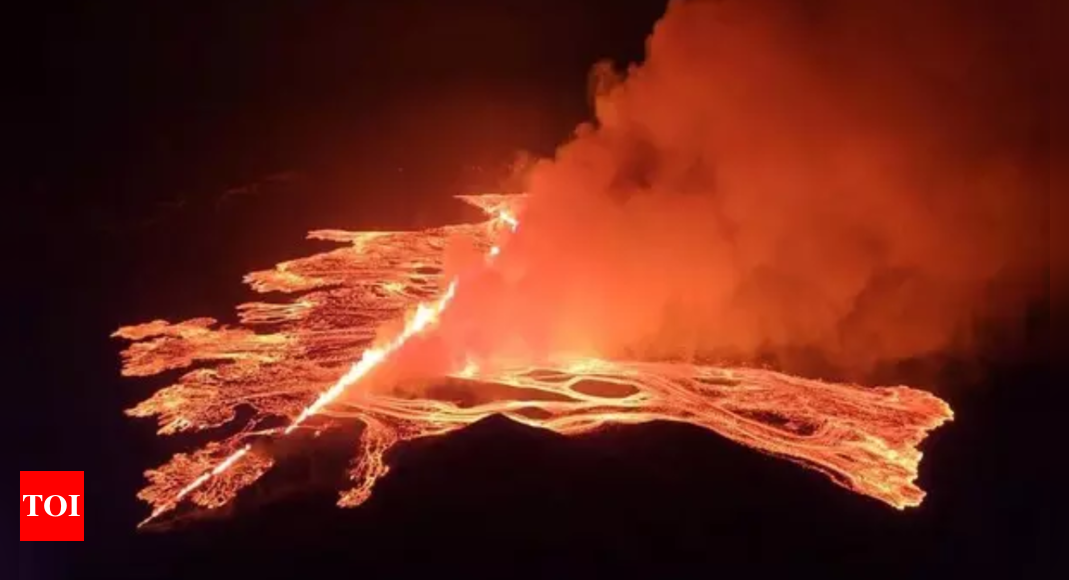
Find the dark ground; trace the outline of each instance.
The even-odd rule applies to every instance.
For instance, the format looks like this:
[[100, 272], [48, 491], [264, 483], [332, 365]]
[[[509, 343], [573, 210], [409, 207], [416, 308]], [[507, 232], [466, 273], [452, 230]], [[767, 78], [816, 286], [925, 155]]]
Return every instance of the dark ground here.
[[[107, 336], [122, 323], [210, 315], [225, 319], [249, 294], [239, 281], [243, 273], [312, 251], [302, 235], [312, 228], [415, 227], [461, 215], [447, 195], [493, 186], [513, 150], [524, 146], [547, 153], [585, 113], [585, 71], [598, 58], [638, 59], [645, 34], [664, 7], [659, 3], [609, 11], [579, 3], [468, 2], [445, 9], [442, 3], [397, 2], [386, 8], [278, 2], [207, 10], [92, 8], [58, 10], [26, 26], [39, 48], [26, 93], [16, 191], [20, 192], [9, 285], [27, 293], [17, 303], [8, 389], [18, 451], [8, 470], [85, 470], [89, 511], [84, 544], [20, 543], [16, 558], [19, 578], [263, 578], [335, 574], [341, 577], [697, 577], [799, 575], [829, 571], [852, 577], [1044, 577], [1042, 553], [1053, 547], [1053, 517], [1036, 501], [1042, 471], [1052, 458], [1043, 445], [1041, 413], [1049, 381], [1049, 305], [1036, 305], [1026, 338], [994, 339], [975, 379], [948, 372], [933, 388], [950, 401], [958, 417], [925, 441], [920, 485], [931, 493], [921, 508], [901, 513], [837, 487], [816, 473], [755, 453], [694, 427], [666, 424], [614, 429], [572, 440], [492, 418], [452, 436], [405, 445], [393, 455], [394, 470], [360, 510], [333, 507], [349, 448], [329, 444], [284, 466], [290, 488], [274, 473], [239, 499], [234, 514], [186, 525], [168, 534], [137, 534], [133, 527], [148, 511], [135, 497], [144, 468], [159, 465], [181, 442], [155, 438], [152, 425], [121, 415], [164, 381], [120, 379], [117, 343]], [[453, 34], [428, 37], [447, 16], [458, 22]], [[255, 194], [223, 193], [236, 186], [258, 182]], [[394, 32], [401, 17], [410, 36]]]

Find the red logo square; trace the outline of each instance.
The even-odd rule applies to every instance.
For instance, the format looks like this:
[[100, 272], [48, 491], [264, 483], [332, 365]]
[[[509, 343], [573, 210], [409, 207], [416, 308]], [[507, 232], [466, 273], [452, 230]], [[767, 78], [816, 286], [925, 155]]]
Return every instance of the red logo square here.
[[20, 495], [21, 505], [20, 528], [20, 541], [84, 541], [84, 471], [20, 471]]

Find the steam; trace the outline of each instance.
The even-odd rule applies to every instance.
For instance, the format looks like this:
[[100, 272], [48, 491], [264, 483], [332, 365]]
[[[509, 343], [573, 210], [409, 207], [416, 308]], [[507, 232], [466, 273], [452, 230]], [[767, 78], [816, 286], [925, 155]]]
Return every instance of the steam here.
[[847, 372], [863, 372], [880, 363], [971, 348], [977, 323], [1014, 315], [1049, 279], [1047, 197], [1048, 113], [1044, 65], [1029, 59], [1038, 52], [1029, 35], [1006, 32], [1030, 21], [1026, 6], [1006, 15], [965, 2], [727, 0], [673, 2], [648, 39], [646, 61], [622, 74], [602, 63], [591, 73], [596, 120], [577, 129], [574, 139], [526, 172], [530, 203], [496, 270], [459, 298], [453, 317], [453, 336], [485, 351], [568, 352], [601, 356], [672, 357], [722, 356], [749, 358], [806, 351]]

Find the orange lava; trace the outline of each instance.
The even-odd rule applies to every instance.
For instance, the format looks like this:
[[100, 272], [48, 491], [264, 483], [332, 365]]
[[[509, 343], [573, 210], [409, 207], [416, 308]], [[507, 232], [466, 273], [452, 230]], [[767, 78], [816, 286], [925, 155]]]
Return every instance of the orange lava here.
[[[674, 420], [702, 426], [740, 443], [823, 472], [837, 484], [900, 509], [920, 504], [925, 493], [914, 484], [921, 455], [916, 447], [929, 432], [954, 416], [947, 404], [929, 393], [901, 386], [871, 388], [799, 378], [763, 369], [717, 367], [675, 363], [560, 358], [534, 366], [504, 361], [484, 369], [471, 362], [442, 380], [480, 392], [496, 389], [505, 394], [465, 405], [424, 392], [414, 394], [361, 388], [360, 379], [404, 347], [411, 337], [430, 332], [455, 293], [464, 291], [463, 279], [443, 280], [443, 251], [448, 240], [462, 236], [484, 250], [488, 268], [502, 251], [501, 238], [516, 229], [521, 196], [485, 195], [460, 197], [489, 214], [488, 221], [409, 232], [313, 231], [308, 237], [344, 243], [343, 247], [247, 275], [246, 280], [256, 291], [294, 294], [292, 301], [247, 303], [238, 307], [241, 326], [226, 327], [207, 317], [176, 323], [157, 321], [120, 328], [113, 336], [133, 341], [123, 353], [125, 376], [145, 376], [198, 365], [127, 412], [132, 416], [157, 418], [160, 435], [201, 430], [231, 423], [239, 406], [250, 406], [256, 414], [242, 429], [189, 454], [178, 453], [169, 462], [146, 473], [149, 484], [138, 496], [153, 506], [150, 520], [188, 501], [205, 508], [220, 507], [273, 466], [268, 453], [251, 445], [257, 438], [284, 437], [303, 427], [322, 429], [339, 420], [357, 420], [365, 425], [350, 473], [354, 487], [342, 493], [338, 505], [355, 506], [368, 498], [375, 482], [388, 472], [384, 452], [401, 441], [449, 432], [493, 414], [503, 414], [516, 421], [566, 434], [582, 433], [606, 424]], [[384, 324], [401, 320], [406, 323], [386, 340], [376, 340]], [[266, 421], [284, 419], [282, 427], [263, 427]]]

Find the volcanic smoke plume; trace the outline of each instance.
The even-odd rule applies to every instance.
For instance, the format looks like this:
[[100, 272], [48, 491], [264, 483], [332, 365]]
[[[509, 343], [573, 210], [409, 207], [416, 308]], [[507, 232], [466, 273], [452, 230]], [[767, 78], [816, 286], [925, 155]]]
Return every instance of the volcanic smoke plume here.
[[1045, 200], [1033, 163], [1037, 129], [1028, 87], [1036, 68], [1016, 61], [1014, 39], [995, 37], [980, 15], [951, 26], [941, 4], [916, 12], [891, 2], [750, 2], [674, 2], [649, 39], [647, 60], [621, 75], [602, 64], [592, 74], [597, 120], [578, 129], [575, 138], [525, 173], [527, 195], [464, 197], [487, 214], [487, 221], [409, 232], [316, 231], [310, 237], [342, 243], [341, 247], [246, 276], [256, 292], [288, 294], [289, 299], [242, 304], [239, 326], [218, 326], [215, 320], [157, 321], [121, 328], [115, 335], [134, 342], [124, 351], [124, 374], [138, 377], [197, 365], [128, 413], [158, 418], [161, 435], [233, 424], [239, 405], [255, 410], [249, 421], [227, 428], [219, 440], [147, 472], [149, 484], [139, 495], [153, 506], [151, 520], [187, 502], [210, 508], [224, 504], [272, 467], [271, 441], [355, 419], [365, 425], [340, 505], [359, 505], [388, 469], [383, 454], [397, 442], [450, 432], [496, 412], [526, 424], [573, 435], [609, 424], [669, 420], [694, 423], [743, 444], [823, 472], [837, 484], [900, 508], [919, 504], [924, 494], [915, 484], [921, 439], [953, 415], [946, 403], [925, 392], [904, 387], [867, 388], [795, 377], [762, 368], [707, 364], [797, 348], [814, 349], [846, 372], [861, 372], [879, 362], [967, 347], [970, 325], [978, 318], [1001, 314], [1022, 304], [1047, 268]]
[[1038, 15], [1025, 6], [994, 21], [982, 3], [821, 0], [813, 2], [748, 1], [673, 2], [647, 42], [647, 61], [618, 76], [608, 63], [594, 69], [592, 80], [597, 119], [527, 174], [531, 202], [524, 216], [525, 235], [516, 239], [500, 268], [508, 291], [488, 293], [508, 302], [497, 313], [510, 321], [497, 327], [512, 336], [519, 327], [558, 349], [649, 358], [712, 354], [746, 360], [763, 353], [815, 352], [841, 372], [860, 377], [878, 363], [971, 348], [974, 325], [1011, 316], [1048, 283], [1046, 68], [1022, 55], [1036, 55], [1027, 26]]

